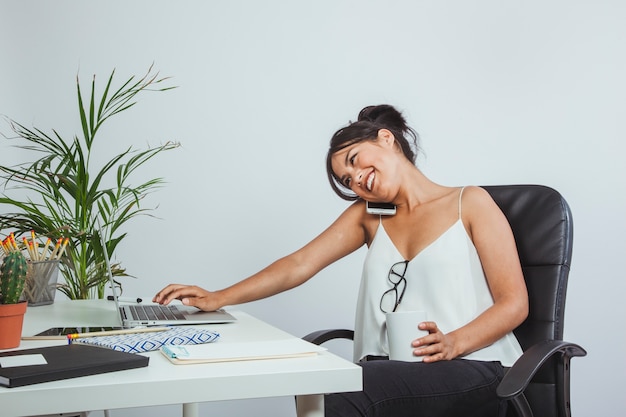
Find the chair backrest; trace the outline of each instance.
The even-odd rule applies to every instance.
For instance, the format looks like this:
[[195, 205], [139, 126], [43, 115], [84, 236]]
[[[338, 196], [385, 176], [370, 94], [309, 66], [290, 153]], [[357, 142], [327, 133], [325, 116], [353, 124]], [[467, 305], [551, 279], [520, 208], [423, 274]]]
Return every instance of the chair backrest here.
[[[551, 188], [538, 185], [513, 185], [509, 186], [484, 186], [504, 213], [510, 223], [516, 242], [529, 296], [529, 316], [514, 332], [524, 350], [536, 343], [546, 340], [563, 340], [564, 317], [566, 293], [572, 253], [573, 229], [571, 213], [568, 204], [558, 192]], [[536, 416], [559, 416], [558, 406], [559, 390], [563, 388], [562, 373], [559, 367], [563, 365], [556, 359], [547, 363], [535, 377], [526, 392], [526, 396]]]

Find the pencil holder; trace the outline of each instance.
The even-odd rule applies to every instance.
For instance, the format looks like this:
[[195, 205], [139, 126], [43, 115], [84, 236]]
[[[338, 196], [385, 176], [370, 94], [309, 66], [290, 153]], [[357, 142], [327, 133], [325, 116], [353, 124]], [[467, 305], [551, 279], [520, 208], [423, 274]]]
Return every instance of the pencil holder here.
[[24, 297], [29, 306], [36, 306], [53, 304], [56, 292], [59, 267], [59, 260], [50, 260], [46, 261], [37, 261], [28, 263], [26, 281], [24, 291]]

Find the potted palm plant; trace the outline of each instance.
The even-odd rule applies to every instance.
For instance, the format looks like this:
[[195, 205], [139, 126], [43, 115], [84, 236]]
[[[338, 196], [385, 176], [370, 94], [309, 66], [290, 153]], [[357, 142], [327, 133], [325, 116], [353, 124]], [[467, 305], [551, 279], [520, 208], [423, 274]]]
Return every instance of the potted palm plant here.
[[[100, 94], [96, 92], [96, 76], [92, 79], [90, 95], [83, 97], [80, 81], [77, 76], [76, 86], [81, 132], [69, 139], [53, 129], [51, 135], [38, 128], [29, 128], [11, 119], [7, 120], [12, 132], [11, 136], [3, 135], [6, 139], [18, 141], [15, 146], [36, 157], [33, 161], [14, 165], [0, 163], [0, 185], [4, 186], [0, 193], [0, 231], [13, 232], [18, 236], [32, 232], [56, 241], [63, 239], [69, 242], [59, 267], [65, 282], [59, 283], [59, 290], [71, 299], [103, 298], [107, 277], [104, 261], [104, 249], [100, 239], [101, 232], [109, 255], [113, 254], [117, 246], [126, 236], [122, 228], [131, 219], [154, 210], [140, 206], [143, 197], [163, 185], [163, 178], [154, 178], [136, 185], [131, 185], [130, 178], [137, 169], [160, 153], [178, 147], [179, 143], [171, 142], [141, 150], [128, 147], [101, 165], [95, 166], [94, 143], [103, 124], [114, 116], [133, 107], [137, 95], [149, 91], [164, 91], [175, 87], [162, 86], [168, 78], [160, 78], [151, 66], [144, 76], [129, 78], [118, 87], [114, 86], [114, 69]], [[128, 275], [120, 263], [113, 263], [112, 268], [115, 277]]]

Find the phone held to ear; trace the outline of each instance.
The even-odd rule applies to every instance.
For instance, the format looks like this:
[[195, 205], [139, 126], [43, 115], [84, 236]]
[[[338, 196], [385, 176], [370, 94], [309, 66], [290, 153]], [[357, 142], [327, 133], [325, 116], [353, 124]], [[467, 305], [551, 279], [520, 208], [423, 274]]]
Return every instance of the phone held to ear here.
[[389, 203], [371, 202], [367, 201], [366, 204], [366, 211], [368, 214], [381, 215], [396, 215], [396, 205]]

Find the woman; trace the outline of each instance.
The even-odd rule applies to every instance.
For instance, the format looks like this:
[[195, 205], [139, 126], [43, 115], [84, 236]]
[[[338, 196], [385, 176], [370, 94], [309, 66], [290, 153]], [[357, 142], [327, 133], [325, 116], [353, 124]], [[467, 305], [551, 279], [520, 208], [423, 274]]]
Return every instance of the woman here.
[[[435, 416], [474, 415], [483, 417], [503, 412], [494, 391], [504, 372], [522, 353], [512, 332], [526, 317], [528, 309], [527, 293], [512, 233], [505, 217], [486, 191], [478, 187], [445, 187], [432, 182], [415, 166], [417, 135], [407, 124], [402, 114], [390, 105], [364, 107], [357, 121], [336, 132], [331, 141], [327, 159], [327, 172], [332, 187], [341, 198], [354, 201], [330, 227], [301, 249], [275, 262], [256, 274], [228, 288], [213, 292], [194, 286], [170, 284], [153, 297], [155, 302], [166, 304], [176, 299], [205, 311], [264, 298], [300, 285], [328, 265], [365, 245], [369, 248], [364, 266], [358, 302], [354, 344], [355, 356], [363, 368], [364, 388], [363, 392], [327, 395], [325, 403], [327, 416]], [[426, 310], [431, 321], [415, 324], [429, 333], [413, 342], [414, 354], [423, 358], [422, 362], [400, 362], [380, 359], [388, 355], [384, 334], [385, 310]], [[391, 217], [366, 213], [366, 202], [393, 202], [397, 213]], [[389, 278], [392, 274], [401, 275], [405, 284], [400, 288]]]

